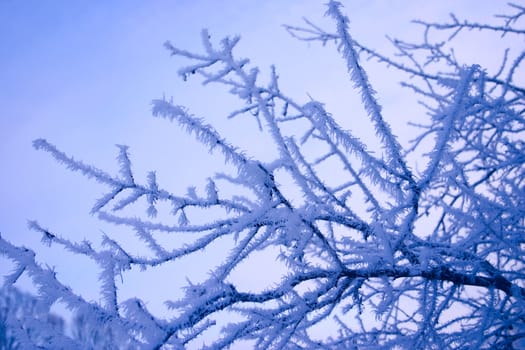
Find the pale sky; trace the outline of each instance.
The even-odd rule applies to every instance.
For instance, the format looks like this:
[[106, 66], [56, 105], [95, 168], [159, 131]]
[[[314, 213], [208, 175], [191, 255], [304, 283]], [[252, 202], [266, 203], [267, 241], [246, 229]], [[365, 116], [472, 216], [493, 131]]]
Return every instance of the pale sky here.
[[[356, 101], [342, 61], [332, 45], [307, 44], [291, 38], [280, 25], [285, 24], [300, 24], [303, 15], [331, 30], [330, 23], [324, 16], [323, 1], [304, 0], [270, 1], [240, 0], [215, 1], [165, 0], [144, 1], [132, 0], [103, 1], [35, 0], [2, 0], [0, 6], [0, 233], [14, 243], [31, 247], [39, 251], [39, 260], [57, 268], [58, 273], [89, 298], [97, 298], [97, 291], [92, 288], [96, 276], [87, 265], [79, 277], [79, 266], [69, 262], [70, 256], [58, 249], [41, 248], [39, 235], [26, 229], [26, 220], [34, 219], [53, 231], [69, 237], [95, 239], [104, 230], [111, 229], [88, 215], [94, 200], [102, 194], [102, 188], [78, 174], [72, 174], [44, 153], [33, 150], [31, 141], [43, 137], [69, 154], [110, 172], [117, 170], [115, 144], [128, 144], [138, 176], [146, 176], [147, 170], [158, 170], [159, 183], [181, 193], [190, 185], [204, 186], [204, 179], [221, 167], [221, 160], [207, 155], [205, 149], [167, 121], [152, 119], [150, 101], [164, 95], [173, 97], [176, 103], [186, 105], [194, 114], [204, 118], [227, 136], [231, 142], [249, 150], [254, 157], [264, 157], [265, 145], [252, 141], [258, 138], [255, 122], [239, 120], [226, 120], [226, 114], [239, 104], [220, 87], [201, 87], [196, 79], [183, 83], [176, 74], [181, 62], [171, 58], [162, 45], [167, 39], [180, 48], [200, 50], [200, 30], [206, 27], [217, 41], [225, 35], [242, 34], [239, 55], [250, 57], [266, 73], [270, 64], [275, 64], [288, 94], [307, 103], [309, 95], [324, 102], [336, 112], [346, 115], [349, 101]], [[447, 18], [449, 12], [481, 21], [489, 20], [492, 14], [503, 12], [505, 1], [493, 0], [356, 0], [343, 1], [354, 38], [380, 50], [389, 50], [385, 35], [407, 38], [417, 38], [419, 28], [408, 21], [418, 18], [436, 21]], [[386, 70], [369, 74], [387, 114], [394, 115], [401, 110], [414, 120], [419, 112], [414, 101], [405, 101], [399, 93], [398, 76], [394, 72]], [[490, 61], [491, 48], [486, 43], [464, 42], [464, 54], [475, 53], [475, 59]], [[10, 269], [0, 257], [0, 274]], [[403, 130], [404, 125], [391, 120], [395, 129]], [[191, 270], [178, 276], [191, 275]]]

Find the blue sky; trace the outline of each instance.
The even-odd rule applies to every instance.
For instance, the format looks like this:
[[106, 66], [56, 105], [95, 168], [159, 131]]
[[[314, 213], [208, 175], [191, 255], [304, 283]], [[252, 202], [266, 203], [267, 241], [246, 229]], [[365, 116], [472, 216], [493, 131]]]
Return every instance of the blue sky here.
[[[154, 1], [122, 0], [112, 1], [22, 0], [2, 0], [0, 4], [0, 145], [0, 233], [15, 243], [32, 247], [42, 254], [40, 259], [52, 266], [89, 297], [96, 298], [96, 290], [89, 289], [96, 277], [87, 271], [78, 279], [79, 267], [63, 261], [71, 257], [59, 250], [41, 248], [38, 235], [26, 229], [26, 219], [36, 219], [44, 226], [64, 235], [80, 239], [98, 236], [105, 227], [88, 215], [92, 203], [102, 192], [101, 188], [78, 175], [69, 172], [46, 155], [31, 148], [31, 141], [41, 136], [77, 158], [112, 172], [117, 169], [115, 144], [128, 144], [139, 176], [155, 168], [159, 173], [159, 182], [176, 191], [183, 191], [189, 185], [203, 186], [205, 178], [221, 167], [221, 160], [207, 155], [204, 149], [173, 125], [150, 117], [150, 100], [164, 96], [173, 96], [176, 102], [188, 106], [192, 112], [205, 118], [235, 143], [247, 148], [254, 156], [265, 157], [265, 148], [252, 121], [239, 120], [227, 121], [224, 116], [237, 104], [219, 87], [202, 88], [197, 81], [181, 82], [176, 73], [180, 63], [170, 57], [162, 45], [167, 39], [179, 47], [200, 50], [199, 32], [207, 27], [214, 38], [240, 33], [243, 38], [239, 51], [265, 70], [272, 63], [276, 64], [283, 85], [291, 95], [307, 102], [307, 94], [326, 102], [335, 112], [347, 113], [346, 108], [357, 100], [351, 94], [343, 63], [334, 49], [296, 41], [286, 34], [281, 24], [300, 24], [302, 15], [322, 24], [330, 23], [323, 16], [322, 2], [293, 0], [285, 1], [214, 1], [166, 0]], [[451, 12], [483, 21], [503, 9], [503, 1], [419, 1], [358, 0], [345, 2], [354, 37], [379, 49], [388, 49], [385, 34], [407, 38], [417, 36], [417, 27], [408, 23], [412, 18], [443, 19]], [[394, 115], [401, 111], [409, 118], [420, 112], [413, 101], [406, 101], [397, 86], [398, 76], [386, 70], [379, 73], [369, 72], [387, 113]], [[475, 58], [489, 59], [491, 48], [475, 42], [464, 42], [464, 53], [477, 52]], [[400, 121], [393, 127], [402, 130], [405, 125]]]

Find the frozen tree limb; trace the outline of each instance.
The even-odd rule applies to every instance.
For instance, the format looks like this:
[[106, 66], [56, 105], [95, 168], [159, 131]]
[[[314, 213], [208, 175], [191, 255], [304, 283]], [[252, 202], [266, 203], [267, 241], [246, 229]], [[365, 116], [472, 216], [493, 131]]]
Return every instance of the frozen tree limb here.
[[[75, 243], [31, 221], [30, 227], [41, 234], [44, 242], [90, 258], [100, 267], [101, 303], [85, 301], [57, 279], [52, 270], [40, 267], [30, 249], [16, 247], [0, 237], [0, 253], [15, 263], [16, 268], [6, 279], [6, 285], [14, 285], [21, 275], [29, 274], [48, 306], [60, 299], [73, 309], [82, 309], [88, 323], [107, 322], [116, 340], [133, 347], [148, 349], [181, 349], [196, 344], [219, 327], [221, 334], [207, 342], [209, 349], [222, 349], [247, 340], [256, 349], [410, 349], [519, 349], [525, 345], [525, 91], [516, 75], [525, 57], [525, 53], [506, 51], [499, 72], [489, 72], [481, 66], [460, 63], [448, 48], [461, 33], [473, 29], [523, 37], [523, 7], [511, 4], [514, 14], [502, 16], [503, 25], [478, 24], [453, 18], [451, 23], [416, 22], [424, 27], [422, 44], [391, 40], [400, 55], [389, 58], [359, 43], [350, 35], [349, 22], [340, 3], [331, 0], [326, 8], [336, 30], [331, 34], [307, 19], [305, 27], [287, 26], [287, 31], [300, 40], [336, 45], [362, 103], [366, 121], [374, 128], [383, 153], [377, 156], [368, 150], [372, 140], [362, 140], [338, 124], [338, 120], [320, 100], [296, 101], [280, 90], [276, 67], [272, 67], [266, 84], [260, 83], [260, 70], [234, 53], [240, 37], [226, 38], [215, 45], [207, 31], [202, 31], [203, 52], [196, 53], [165, 44], [171, 55], [189, 60], [178, 72], [183, 79], [200, 78], [203, 84], [222, 84], [244, 104], [226, 117], [255, 117], [258, 129], [272, 141], [277, 155], [267, 163], [253, 158], [224, 139], [213, 127], [171, 99], [153, 100], [153, 115], [174, 122], [237, 170], [234, 174], [220, 173], [210, 176], [201, 196], [193, 186], [183, 195], [171, 193], [157, 182], [156, 172], [150, 172], [144, 184], [135, 178], [127, 146], [119, 146], [117, 176], [76, 160], [41, 138], [33, 144], [69, 168], [108, 187], [91, 211], [100, 219], [124, 228], [145, 243], [141, 256], [126, 250], [123, 241], [104, 235], [102, 248], [95, 249], [90, 242]], [[181, 300], [165, 300], [175, 316], [169, 319], [156, 318], [137, 297], [123, 301], [115, 282], [126, 270], [174, 263], [227, 239], [231, 249], [205, 280], [187, 283]], [[386, 119], [359, 55], [366, 55], [408, 75], [404, 85], [428, 108], [428, 118], [414, 121], [418, 128], [412, 145], [401, 145]], [[287, 272], [260, 290], [241, 289], [232, 276], [239, 266], [249, 266], [256, 254], [276, 254]], [[169, 203], [176, 223], [156, 222], [157, 206]], [[142, 199], [147, 203], [144, 217], [126, 216], [125, 211]], [[411, 152], [423, 157], [426, 164], [419, 173], [407, 158]], [[431, 42], [429, 32], [448, 32], [447, 42]], [[158, 233], [169, 235], [176, 247], [166, 247], [158, 240]], [[230, 197], [222, 188], [225, 182], [239, 191]], [[284, 173], [293, 181], [285, 185], [279, 180]], [[314, 329], [335, 330], [320, 337]], [[191, 211], [200, 210], [205, 218], [196, 219]], [[220, 219], [205, 214], [220, 211]], [[220, 323], [233, 314], [236, 321]], [[427, 153], [422, 143], [431, 144]], [[321, 153], [310, 154], [314, 146]]]

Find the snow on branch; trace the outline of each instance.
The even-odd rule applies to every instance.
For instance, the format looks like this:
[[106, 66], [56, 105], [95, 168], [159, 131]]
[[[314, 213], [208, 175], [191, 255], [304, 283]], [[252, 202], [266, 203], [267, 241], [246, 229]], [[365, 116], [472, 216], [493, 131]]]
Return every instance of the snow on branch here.
[[[405, 349], [516, 349], [525, 347], [525, 315], [525, 90], [518, 76], [525, 54], [521, 47], [506, 49], [498, 72], [459, 61], [450, 49], [461, 32], [477, 28], [481, 37], [489, 30], [522, 38], [523, 7], [511, 4], [512, 14], [499, 17], [503, 25], [477, 24], [452, 17], [452, 23], [417, 22], [423, 25], [423, 43], [411, 43], [390, 39], [399, 55], [390, 57], [370, 49], [352, 36], [341, 2], [329, 1], [326, 13], [333, 23], [333, 33], [305, 19], [306, 27], [285, 26], [291, 35], [307, 42], [335, 43], [335, 52], [340, 54], [384, 153], [378, 157], [370, 151], [371, 140], [362, 140], [339, 124], [340, 118], [319, 100], [294, 100], [279, 87], [277, 68], [271, 67], [265, 84], [263, 71], [235, 53], [240, 37], [227, 37], [215, 44], [207, 30], [201, 33], [202, 52], [193, 52], [165, 43], [172, 56], [185, 58], [189, 63], [178, 70], [184, 81], [191, 78], [224, 87], [243, 104], [224, 117], [254, 117], [258, 133], [272, 142], [274, 152], [264, 162], [227, 141], [211, 124], [174, 100], [159, 99], [152, 101], [152, 115], [172, 121], [204, 145], [212, 156], [219, 156], [237, 171], [208, 174], [204, 187], [190, 186], [184, 194], [171, 193], [152, 169], [141, 182], [132, 165], [133, 158], [127, 146], [118, 145], [118, 173], [114, 175], [77, 160], [43, 139], [34, 141], [34, 148], [45, 151], [68, 168], [104, 185], [107, 189], [93, 207], [92, 214], [116, 231], [102, 234], [100, 247], [87, 240], [78, 243], [31, 220], [29, 228], [41, 235], [44, 245], [55, 245], [91, 260], [99, 267], [100, 301], [87, 301], [61, 281], [53, 269], [40, 266], [32, 250], [16, 246], [0, 236], [0, 254], [15, 263], [13, 271], [5, 277], [5, 285], [14, 286], [24, 275], [33, 280], [45, 309], [60, 301], [79, 314], [91, 330], [104, 324], [114, 346], [125, 348], [164, 349], [200, 348], [223, 349], [235, 346], [263, 349], [340, 349], [344, 348]], [[403, 85], [429, 112], [413, 121], [414, 140], [408, 146], [398, 141], [367, 77], [375, 73], [358, 57], [363, 54], [405, 74]], [[161, 267], [175, 272], [151, 288], [163, 288], [167, 280], [183, 285], [181, 292], [163, 301], [170, 316], [153, 314], [139, 295], [123, 298], [127, 271]], [[187, 259], [208, 265], [208, 257], [220, 257], [220, 261], [206, 266], [208, 275], [195, 277], [181, 265]], [[431, 42], [430, 31], [452, 33], [445, 42]], [[131, 235], [142, 244], [138, 252], [129, 248]], [[165, 203], [172, 209], [168, 216], [160, 210]]]

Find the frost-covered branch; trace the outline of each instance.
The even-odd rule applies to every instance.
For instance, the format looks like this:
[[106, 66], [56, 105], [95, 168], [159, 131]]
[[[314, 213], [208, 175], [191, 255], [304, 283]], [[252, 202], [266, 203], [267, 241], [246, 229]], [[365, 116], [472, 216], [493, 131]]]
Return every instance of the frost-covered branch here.
[[[172, 56], [189, 62], [179, 70], [180, 77], [226, 87], [242, 104], [225, 118], [254, 118], [257, 130], [273, 142], [272, 160], [259, 161], [231, 143], [201, 117], [172, 99], [153, 100], [153, 115], [171, 121], [196, 138], [213, 156], [219, 157], [236, 170], [211, 174], [202, 190], [191, 187], [183, 194], [173, 193], [158, 183], [156, 172], [151, 170], [143, 183], [133, 169], [131, 147], [118, 146], [118, 173], [114, 175], [73, 158], [42, 138], [34, 142], [35, 148], [45, 151], [68, 168], [100, 183], [108, 189], [91, 209], [98, 219], [119, 228], [119, 234], [104, 233], [100, 247], [88, 241], [75, 242], [31, 221], [31, 228], [42, 235], [43, 243], [56, 245], [94, 261], [100, 269], [100, 302], [87, 302], [59, 280], [52, 270], [39, 266], [32, 251], [15, 246], [0, 237], [0, 253], [15, 263], [15, 270], [6, 278], [6, 285], [14, 285], [25, 273], [33, 280], [48, 308], [59, 299], [72, 309], [82, 309], [82, 318], [88, 324], [107, 323], [115, 340], [129, 347], [162, 349], [195, 347], [222, 349], [238, 343], [261, 349], [344, 348], [482, 349], [523, 347], [525, 343], [525, 141], [525, 90], [519, 76], [525, 53], [506, 50], [498, 72], [457, 60], [450, 48], [463, 32], [475, 29], [481, 34], [494, 31], [522, 38], [523, 7], [512, 5], [513, 14], [499, 17], [503, 25], [479, 24], [452, 18], [452, 23], [440, 24], [418, 21], [424, 30], [421, 44], [391, 39], [399, 55], [391, 58], [366, 47], [353, 37], [341, 3], [329, 1], [327, 14], [334, 22], [334, 32], [328, 32], [306, 19], [306, 27], [286, 26], [287, 31], [300, 40], [336, 45], [334, 50], [342, 56], [365, 113], [351, 116], [372, 126], [382, 147], [380, 156], [371, 152], [373, 140], [363, 140], [339, 124], [340, 117], [331, 113], [329, 107], [314, 99], [299, 102], [281, 90], [276, 66], [263, 80], [263, 72], [235, 54], [239, 37], [225, 38], [216, 44], [207, 31], [202, 31], [202, 52], [191, 52], [168, 42], [165, 46]], [[195, 281], [190, 274], [181, 297], [164, 301], [172, 315], [164, 318], [149, 312], [144, 301], [134, 297], [124, 300], [117, 281], [125, 278], [126, 271], [161, 266], [170, 267], [203, 251], [212, 255], [214, 249], [224, 257], [205, 277]], [[413, 121], [415, 137], [411, 144], [404, 144], [397, 139], [371, 85], [366, 63], [359, 58], [363, 54], [407, 75], [404, 84], [429, 112]], [[247, 267], [266, 278], [263, 286], [245, 286], [236, 273]], [[125, 235], [133, 235], [145, 245], [139, 253], [130, 251]], [[433, 32], [448, 33], [446, 41], [431, 41]], [[158, 212], [164, 203], [173, 208], [168, 219]], [[415, 155], [424, 165], [421, 171], [408, 155]], [[253, 263], [262, 256], [265, 267]]]

